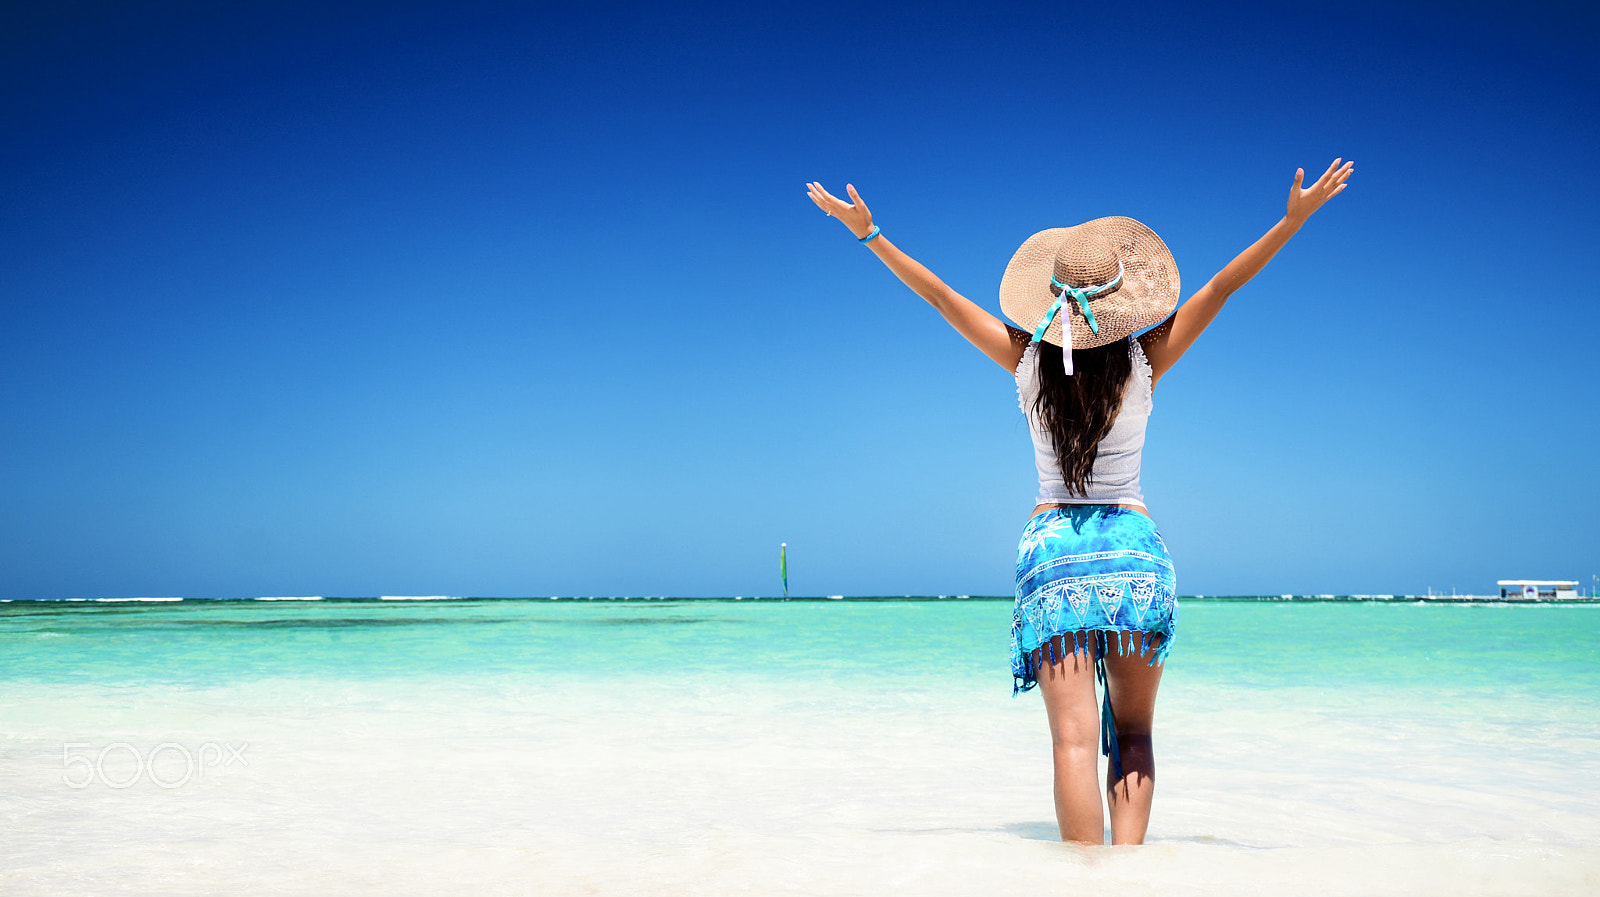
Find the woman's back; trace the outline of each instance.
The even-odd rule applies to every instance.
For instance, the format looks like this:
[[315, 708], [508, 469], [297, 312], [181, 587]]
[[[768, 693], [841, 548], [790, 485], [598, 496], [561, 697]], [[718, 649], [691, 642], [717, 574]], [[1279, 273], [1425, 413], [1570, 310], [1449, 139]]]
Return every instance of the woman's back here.
[[1036, 504], [1118, 504], [1144, 506], [1140, 484], [1140, 466], [1148, 418], [1152, 408], [1152, 386], [1151, 369], [1137, 338], [1126, 339], [1133, 371], [1126, 385], [1121, 408], [1111, 428], [1100, 441], [1086, 492], [1080, 495], [1069, 490], [1062, 473], [1053, 439], [1043, 424], [1037, 410], [1039, 390], [1038, 367], [1039, 343], [1029, 344], [1015, 371], [1019, 404], [1029, 421], [1039, 482]]

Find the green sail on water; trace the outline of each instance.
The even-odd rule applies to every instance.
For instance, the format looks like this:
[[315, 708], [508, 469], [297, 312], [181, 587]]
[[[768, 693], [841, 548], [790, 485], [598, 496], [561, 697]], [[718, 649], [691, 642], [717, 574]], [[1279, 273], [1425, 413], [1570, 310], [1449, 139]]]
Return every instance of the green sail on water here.
[[780, 544], [780, 573], [782, 581], [784, 598], [787, 600], [789, 596], [788, 591], [786, 552], [786, 542]]

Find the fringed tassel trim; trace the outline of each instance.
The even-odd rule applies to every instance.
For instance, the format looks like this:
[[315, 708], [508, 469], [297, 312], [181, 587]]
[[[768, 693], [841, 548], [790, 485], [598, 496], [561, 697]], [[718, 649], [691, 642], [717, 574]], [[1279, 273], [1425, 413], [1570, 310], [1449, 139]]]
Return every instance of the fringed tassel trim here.
[[1081, 630], [1055, 635], [1033, 650], [1022, 652], [1019, 666], [1013, 670], [1014, 684], [1013, 696], [1029, 691], [1037, 685], [1037, 672], [1043, 665], [1062, 662], [1068, 655], [1088, 653], [1091, 639], [1099, 654], [1103, 654], [1109, 648], [1119, 654], [1141, 656], [1148, 654], [1148, 666], [1164, 665], [1171, 648], [1172, 633], [1160, 631], [1147, 632], [1106, 627], [1095, 630]]

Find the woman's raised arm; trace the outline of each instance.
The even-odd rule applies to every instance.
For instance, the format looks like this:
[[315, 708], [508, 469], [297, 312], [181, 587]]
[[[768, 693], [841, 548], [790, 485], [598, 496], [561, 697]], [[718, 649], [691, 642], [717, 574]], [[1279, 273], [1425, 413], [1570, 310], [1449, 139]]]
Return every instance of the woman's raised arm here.
[[1335, 159], [1323, 176], [1309, 187], [1303, 188], [1304, 169], [1297, 170], [1288, 202], [1286, 215], [1261, 238], [1234, 259], [1160, 325], [1140, 337], [1142, 346], [1151, 365], [1153, 382], [1161, 377], [1190, 347], [1216, 316], [1230, 295], [1260, 271], [1324, 202], [1344, 189], [1353, 169], [1353, 163]]
[[[865, 242], [881, 261], [910, 288], [929, 303], [964, 337], [986, 355], [1009, 372], [1015, 370], [1026, 347], [1025, 339], [1020, 341], [1014, 336], [1016, 332], [987, 311], [952, 289], [924, 266], [901, 251], [880, 232]], [[829, 215], [839, 219], [859, 240], [873, 233], [872, 215], [852, 184], [845, 187], [853, 202], [846, 202], [831, 195], [818, 183], [808, 183], [808, 195], [816, 205]]]

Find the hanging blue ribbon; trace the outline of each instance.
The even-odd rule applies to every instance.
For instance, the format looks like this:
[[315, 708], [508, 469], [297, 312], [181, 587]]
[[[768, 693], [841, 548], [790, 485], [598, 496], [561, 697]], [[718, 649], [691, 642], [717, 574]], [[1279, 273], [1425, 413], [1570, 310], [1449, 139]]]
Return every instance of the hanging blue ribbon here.
[[1057, 297], [1048, 308], [1043, 318], [1036, 329], [1032, 337], [1032, 342], [1041, 342], [1045, 333], [1062, 305], [1062, 297]]
[[[1037, 343], [1043, 341], [1043, 336], [1068, 297], [1075, 299], [1082, 310], [1092, 332], [1097, 335], [1099, 331], [1099, 326], [1090, 306], [1089, 299], [1119, 285], [1124, 275], [1123, 263], [1119, 260], [1119, 268], [1116, 277], [1104, 284], [1092, 287], [1078, 288], [1062, 283], [1052, 274], [1052, 285], [1061, 290], [1061, 294], [1054, 299], [1033, 334], [1032, 342]], [[1071, 334], [1071, 319], [1069, 314], [1063, 324], [1063, 360], [1066, 374], [1072, 375], [1071, 351], [1073, 340]]]
[[1123, 264], [1119, 259], [1119, 270], [1116, 277], [1104, 284], [1096, 287], [1076, 288], [1061, 282], [1052, 275], [1052, 285], [1062, 291], [1061, 297], [1056, 300], [1058, 304], [1069, 295], [1077, 301], [1091, 328], [1092, 333], [1098, 334], [1099, 326], [1090, 306], [1089, 299], [1120, 284], [1124, 273]]

